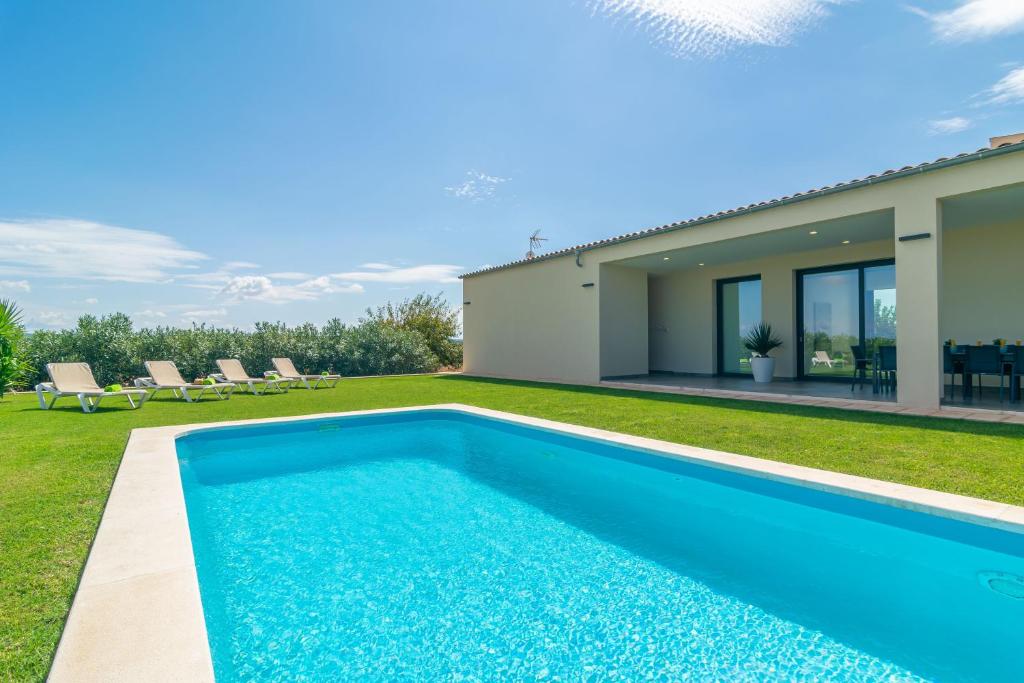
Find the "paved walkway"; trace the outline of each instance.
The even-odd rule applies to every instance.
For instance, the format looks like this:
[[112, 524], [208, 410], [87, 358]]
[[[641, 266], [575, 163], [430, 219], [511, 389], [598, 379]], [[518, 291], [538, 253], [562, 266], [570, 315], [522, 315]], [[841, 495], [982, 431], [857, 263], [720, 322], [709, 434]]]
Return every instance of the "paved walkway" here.
[[725, 377], [695, 377], [672, 375], [651, 375], [635, 378], [600, 381], [600, 386], [621, 389], [732, 399], [910, 415], [916, 415], [1024, 425], [1024, 410], [1005, 409], [1022, 405], [993, 402], [994, 407], [983, 408], [961, 405], [944, 405], [934, 410], [922, 410], [898, 405], [893, 394], [873, 394], [869, 386], [852, 392], [846, 383], [779, 381], [766, 385], [755, 385], [750, 379]]

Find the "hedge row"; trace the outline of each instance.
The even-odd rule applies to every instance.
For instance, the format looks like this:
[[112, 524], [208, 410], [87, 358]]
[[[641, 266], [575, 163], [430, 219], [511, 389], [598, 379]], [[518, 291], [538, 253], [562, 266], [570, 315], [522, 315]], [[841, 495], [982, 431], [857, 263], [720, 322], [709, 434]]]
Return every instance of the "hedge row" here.
[[216, 370], [215, 361], [220, 358], [238, 358], [249, 373], [256, 376], [271, 368], [271, 357], [290, 357], [300, 372], [313, 374], [325, 371], [350, 376], [428, 372], [461, 365], [461, 344], [451, 340], [458, 333], [457, 316], [440, 298], [421, 295], [396, 306], [387, 306], [372, 312], [357, 325], [346, 325], [334, 318], [321, 327], [309, 323], [290, 328], [282, 323], [259, 322], [252, 331], [196, 325], [189, 329], [165, 327], [134, 329], [129, 316], [119, 313], [99, 318], [87, 315], [80, 318], [75, 329], [32, 332], [23, 340], [19, 354], [29, 364], [31, 373], [23, 381], [30, 386], [46, 379], [46, 363], [81, 361], [89, 363], [99, 384], [125, 383], [146, 373], [143, 364], [145, 360], [173, 360], [186, 379], [200, 378]]

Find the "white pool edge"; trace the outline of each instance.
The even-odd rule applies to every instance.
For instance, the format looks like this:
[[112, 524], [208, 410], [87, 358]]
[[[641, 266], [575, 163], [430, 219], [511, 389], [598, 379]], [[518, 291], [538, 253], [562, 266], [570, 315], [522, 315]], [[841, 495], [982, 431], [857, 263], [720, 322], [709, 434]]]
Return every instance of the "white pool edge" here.
[[213, 681], [214, 677], [174, 440], [184, 434], [203, 429], [426, 410], [450, 410], [643, 449], [653, 454], [780, 481], [1024, 534], [1024, 507], [977, 499], [816, 469], [458, 404], [435, 405], [133, 429], [90, 552], [50, 672], [49, 681]]

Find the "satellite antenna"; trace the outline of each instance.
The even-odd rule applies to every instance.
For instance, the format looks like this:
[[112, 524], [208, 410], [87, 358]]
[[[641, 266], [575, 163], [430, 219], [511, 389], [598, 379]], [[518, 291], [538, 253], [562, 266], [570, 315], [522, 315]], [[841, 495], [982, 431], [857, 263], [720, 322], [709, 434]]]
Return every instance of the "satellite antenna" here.
[[540, 237], [540, 230], [538, 229], [533, 232], [529, 238], [529, 250], [526, 254], [526, 259], [533, 259], [536, 255], [535, 250], [539, 250], [542, 246], [542, 243], [548, 239]]

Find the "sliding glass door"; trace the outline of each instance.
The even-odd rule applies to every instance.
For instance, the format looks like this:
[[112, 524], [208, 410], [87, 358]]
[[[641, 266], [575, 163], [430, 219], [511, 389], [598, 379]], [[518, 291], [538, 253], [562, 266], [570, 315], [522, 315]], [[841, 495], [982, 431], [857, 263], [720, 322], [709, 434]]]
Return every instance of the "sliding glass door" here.
[[868, 357], [872, 358], [879, 345], [896, 345], [896, 309], [895, 266], [891, 264], [886, 265], [864, 267], [864, 295], [865, 319], [864, 338]]
[[717, 370], [719, 374], [747, 374], [751, 373], [750, 354], [743, 345], [743, 339], [755, 324], [761, 321], [761, 283], [760, 276], [747, 276], [749, 277], [719, 280], [717, 284], [718, 320], [718, 366]]
[[891, 260], [801, 271], [798, 275], [798, 294], [800, 330], [798, 337], [801, 375], [811, 377], [850, 377], [853, 373], [854, 367], [852, 346], [860, 344], [870, 359], [879, 345], [896, 343], [895, 266]]

